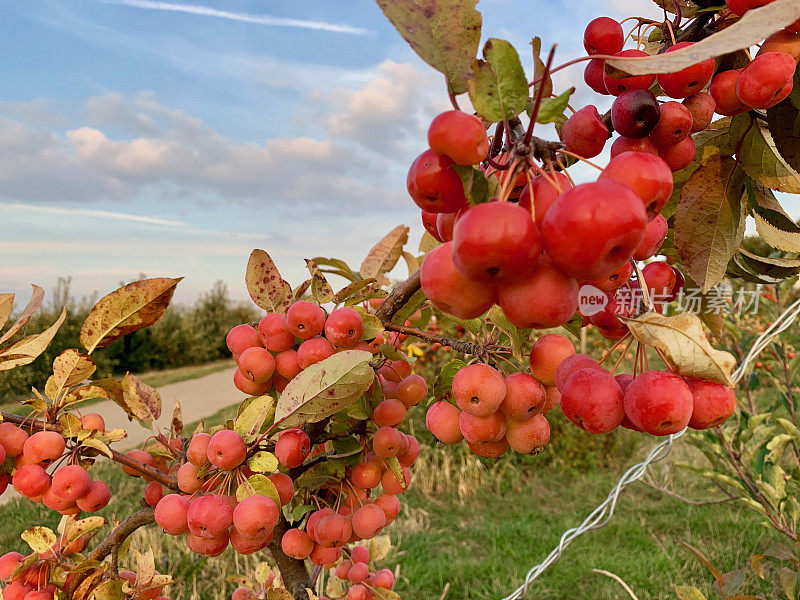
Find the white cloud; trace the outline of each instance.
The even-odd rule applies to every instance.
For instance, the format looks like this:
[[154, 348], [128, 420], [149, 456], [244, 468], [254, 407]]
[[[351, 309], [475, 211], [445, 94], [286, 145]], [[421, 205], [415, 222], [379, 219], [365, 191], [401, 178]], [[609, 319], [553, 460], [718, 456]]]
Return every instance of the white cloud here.
[[336, 138], [346, 138], [386, 155], [396, 155], [399, 151], [408, 150], [409, 143], [417, 147], [425, 144], [425, 133], [432, 117], [449, 107], [443, 79], [430, 69], [423, 71], [410, 63], [398, 63], [388, 60], [378, 65], [373, 76], [359, 89], [341, 86], [325, 93], [317, 91], [312, 94], [312, 99], [318, 101], [326, 99], [331, 110], [325, 122], [329, 136]]

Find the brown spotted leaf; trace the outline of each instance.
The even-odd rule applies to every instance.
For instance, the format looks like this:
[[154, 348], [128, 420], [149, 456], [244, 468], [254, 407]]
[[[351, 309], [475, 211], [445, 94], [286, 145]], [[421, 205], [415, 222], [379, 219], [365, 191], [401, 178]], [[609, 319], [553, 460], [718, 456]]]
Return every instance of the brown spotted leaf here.
[[122, 393], [122, 402], [119, 402], [113, 395], [112, 397], [126, 412], [129, 416], [138, 420], [143, 423], [148, 424], [160, 417], [161, 413], [161, 398], [159, 393], [153, 388], [146, 384], [130, 373], [126, 373], [121, 383]]
[[80, 332], [80, 341], [90, 353], [97, 348], [104, 348], [120, 337], [142, 328], [151, 326], [162, 317], [170, 302], [176, 287], [182, 278], [153, 278], [133, 282], [122, 287], [101, 298], [88, 314]]
[[[33, 290], [31, 298], [28, 303], [19, 316], [13, 326], [0, 337], [0, 343], [9, 339], [23, 327], [28, 322], [30, 318], [38, 309], [42, 302], [44, 297], [44, 290], [37, 285], [31, 284]], [[10, 314], [11, 307], [7, 307]], [[13, 295], [12, 302], [13, 304]]]
[[273, 261], [267, 252], [259, 249], [254, 249], [250, 256], [245, 277], [246, 287], [254, 303], [261, 308], [269, 312], [285, 313], [292, 301], [292, 292], [291, 287], [282, 277]]
[[622, 74], [639, 75], [676, 72], [708, 59], [717, 57], [750, 47], [762, 41], [767, 37], [800, 19], [800, 4], [795, 0], [776, 0], [768, 5], [748, 11], [746, 15], [732, 25], [688, 47], [672, 52], [644, 58], [618, 58], [606, 60], [607, 70], [611, 74], [617, 76]]
[[183, 421], [183, 417], [181, 405], [179, 400], [176, 400], [174, 406], [173, 413], [171, 421], [171, 430], [174, 436], [180, 436], [184, 426]]
[[734, 386], [731, 373], [736, 364], [735, 358], [730, 353], [714, 349], [707, 339], [698, 315], [686, 313], [668, 317], [651, 312], [626, 322], [634, 338], [640, 342], [661, 351], [671, 369], [680, 375], [713, 381], [725, 385]]
[[690, 277], [701, 286], [704, 293], [720, 282], [725, 274], [728, 263], [744, 237], [745, 217], [741, 204], [744, 187], [744, 172], [732, 158], [715, 155], [699, 167], [684, 184], [674, 218], [675, 228], [675, 246], [682, 259]]
[[373, 382], [375, 373], [369, 363], [373, 358], [370, 352], [359, 350], [347, 350], [336, 354], [307, 368], [289, 382], [280, 397], [275, 411], [275, 424], [280, 423], [282, 428], [288, 428], [311, 422], [315, 422], [346, 408], [357, 401]]
[[19, 340], [7, 348], [0, 351], [0, 371], [10, 369], [19, 366], [29, 364], [34, 361], [37, 357], [43, 353], [54, 337], [66, 317], [66, 308], [63, 308], [60, 316], [54, 324], [42, 333], [25, 337]]
[[427, 63], [445, 75], [449, 92], [459, 94], [467, 91], [467, 82], [470, 76], [470, 66], [477, 53], [481, 35], [482, 16], [475, 8], [478, 0], [377, 0], [378, 5], [403, 38], [409, 43], [414, 51]]
[[393, 269], [402, 255], [404, 245], [407, 243], [409, 230], [407, 226], [401, 225], [396, 227], [371, 249], [360, 266], [360, 273], [363, 278], [375, 278], [383, 285], [388, 284], [388, 279], [383, 275]]
[[308, 269], [312, 276], [311, 286], [312, 294], [316, 302], [320, 304], [325, 304], [333, 300], [334, 294], [331, 286], [317, 265], [313, 260], [306, 259], [305, 261]]
[[52, 385], [55, 390], [55, 395], [58, 395], [63, 389], [71, 387], [82, 382], [90, 377], [96, 371], [96, 365], [92, 358], [87, 354], [82, 353], [75, 349], [67, 349], [60, 354], [53, 362], [53, 368]]
[[104, 389], [95, 385], [84, 385], [71, 390], [63, 398], [60, 403], [61, 406], [66, 406], [79, 403], [87, 400], [99, 398], [109, 399], [109, 393]]

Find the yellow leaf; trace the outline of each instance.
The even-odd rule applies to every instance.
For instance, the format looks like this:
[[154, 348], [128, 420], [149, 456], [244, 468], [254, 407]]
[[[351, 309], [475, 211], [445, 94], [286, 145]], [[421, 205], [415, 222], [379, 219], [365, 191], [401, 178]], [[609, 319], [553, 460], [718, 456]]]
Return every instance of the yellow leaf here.
[[67, 542], [71, 542], [84, 535], [102, 527], [107, 523], [105, 518], [97, 516], [91, 516], [71, 523], [68, 527], [66, 535]]
[[85, 439], [80, 444], [85, 447], [92, 448], [98, 451], [109, 458], [113, 458], [113, 454], [106, 444], [99, 440], [95, 438], [90, 437]]
[[148, 423], [158, 419], [161, 414], [161, 398], [159, 393], [153, 388], [146, 384], [130, 373], [126, 373], [122, 381], [122, 398], [120, 403], [116, 397], [112, 396], [113, 400], [122, 406], [128, 415], [144, 423]]
[[370, 561], [375, 562], [383, 560], [387, 556], [389, 551], [391, 548], [391, 540], [388, 534], [371, 538], [368, 545], [370, 556]]
[[667, 317], [651, 312], [626, 322], [633, 336], [640, 342], [660, 350], [664, 355], [671, 369], [681, 375], [714, 381], [731, 387], [735, 384], [731, 378], [731, 372], [737, 362], [730, 353], [714, 349], [707, 340], [700, 320], [696, 315], [688, 313]]
[[271, 565], [266, 562], [262, 562], [257, 565], [255, 572], [255, 578], [257, 583], [261, 584], [265, 583], [268, 579], [271, 572]]
[[[27, 323], [30, 318], [36, 311], [42, 303], [44, 296], [44, 289], [31, 283], [33, 290], [31, 298], [13, 326], [4, 334], [0, 338], [0, 343], [9, 339]], [[10, 315], [11, 307], [4, 305], [3, 313], [7, 309]], [[5, 303], [9, 302], [6, 298]], [[7, 320], [8, 315], [5, 316]], [[12, 301], [13, 303], [13, 294]]]
[[40, 334], [25, 337], [9, 347], [0, 352], [0, 370], [7, 370], [19, 366], [29, 364], [35, 360], [39, 355], [43, 353], [52, 340], [66, 317], [66, 307], [64, 307], [59, 318], [52, 326]]
[[706, 600], [706, 598], [703, 594], [698, 588], [691, 586], [675, 586], [676, 594], [680, 600]]
[[90, 354], [97, 347], [104, 348], [120, 337], [136, 330], [153, 325], [162, 317], [170, 302], [176, 287], [182, 278], [153, 278], [138, 281], [128, 284], [110, 293], [99, 300], [88, 314], [82, 326], [79, 339]]
[[21, 534], [21, 538], [29, 545], [34, 552], [41, 554], [46, 552], [54, 547], [57, 542], [57, 536], [51, 529], [41, 526], [37, 526], [26, 530]]
[[87, 400], [99, 398], [109, 399], [109, 393], [104, 389], [95, 385], [86, 385], [75, 388], [65, 395], [60, 404], [61, 407], [76, 404]]
[[250, 255], [245, 276], [246, 287], [251, 298], [256, 305], [269, 312], [285, 313], [292, 301], [292, 290], [290, 284], [284, 280], [268, 253], [260, 249], [254, 249]]
[[361, 277], [368, 278], [374, 277], [383, 285], [388, 284], [388, 279], [383, 275], [392, 270], [402, 255], [403, 247], [408, 239], [409, 227], [401, 225], [395, 228], [390, 232], [373, 247], [365, 258], [360, 268]]
[[272, 588], [267, 591], [267, 600], [294, 600], [292, 594], [285, 589], [281, 588]]
[[280, 497], [275, 486], [267, 476], [262, 474], [256, 474], [251, 476], [236, 489], [236, 499], [241, 502], [243, 499], [253, 495], [262, 495], [271, 497], [280, 507]]
[[15, 295], [14, 293], [4, 293], [0, 295], [0, 329], [2, 329], [11, 313], [13, 307]]
[[57, 356], [53, 363], [53, 385], [55, 389], [55, 394], [58, 395], [62, 389], [67, 388], [82, 382], [90, 377], [96, 369], [95, 362], [86, 354], [81, 353], [76, 349], [67, 349]]

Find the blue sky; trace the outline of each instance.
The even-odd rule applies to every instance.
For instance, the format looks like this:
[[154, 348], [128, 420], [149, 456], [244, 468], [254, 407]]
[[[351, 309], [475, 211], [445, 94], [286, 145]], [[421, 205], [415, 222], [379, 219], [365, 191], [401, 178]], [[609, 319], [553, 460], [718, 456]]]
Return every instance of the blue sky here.
[[[188, 302], [222, 278], [236, 298], [246, 297], [242, 274], [252, 247], [268, 249], [287, 278], [295, 284], [305, 278], [302, 257], [340, 256], [356, 267], [370, 246], [399, 222], [412, 226], [412, 241], [420, 236], [419, 214], [405, 192], [405, 173], [412, 159], [424, 148], [427, 123], [448, 105], [441, 77], [413, 54], [371, 0], [206, 0], [203, 4], [138, 0], [30, 0], [3, 4], [0, 32], [4, 45], [0, 65], [5, 80], [0, 98], [0, 279], [2, 290], [26, 295], [30, 281], [50, 288], [59, 276], [71, 275], [76, 294], [104, 293], [139, 274], [186, 276], [176, 297]], [[612, 0], [609, 4], [585, 0], [483, 0], [484, 36], [509, 38], [527, 60], [527, 41], [539, 34], [547, 45], [558, 40], [560, 60], [579, 55], [583, 24], [602, 13], [621, 16], [638, 6], [640, 13], [652, 15], [655, 7], [646, 0]], [[562, 88], [582, 77], [580, 66], [559, 76]], [[577, 104], [596, 100], [582, 91]]]

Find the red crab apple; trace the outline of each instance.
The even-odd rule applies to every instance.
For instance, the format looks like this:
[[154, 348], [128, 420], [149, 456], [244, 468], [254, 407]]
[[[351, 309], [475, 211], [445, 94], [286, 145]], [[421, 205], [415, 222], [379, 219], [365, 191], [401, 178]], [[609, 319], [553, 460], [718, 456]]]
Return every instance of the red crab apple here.
[[452, 390], [453, 396], [459, 408], [473, 415], [486, 417], [498, 410], [506, 392], [506, 386], [503, 377], [496, 369], [484, 363], [474, 363], [459, 370], [454, 377], [452, 384]]
[[[604, 79], [607, 89], [612, 95], [617, 96], [628, 90], [632, 90], [636, 89], [645, 90], [649, 89], [655, 81], [656, 75], [645, 75], [624, 77], [618, 78], [611, 75], [606, 71], [604, 74]], [[646, 52], [635, 49], [627, 49], [614, 54], [618, 57], [645, 57], [649, 56]]]
[[476, 116], [460, 111], [454, 110], [442, 113], [433, 119], [428, 131], [428, 142], [432, 151], [440, 155], [446, 155], [459, 165], [474, 165], [482, 161], [487, 155], [489, 144], [484, 125]]
[[[664, 93], [673, 98], [686, 98], [703, 90], [713, 76], [716, 64], [716, 60], [712, 58], [700, 62], [677, 72], [657, 74], [656, 78]], [[685, 41], [675, 44], [667, 49], [667, 53], [693, 46], [692, 42]]]
[[467, 206], [467, 201], [461, 179], [457, 172], [451, 168], [455, 162], [449, 157], [437, 154], [432, 150], [426, 150], [415, 159], [411, 166], [407, 176], [407, 189], [415, 203], [424, 211], [435, 213], [453, 213]]
[[548, 441], [550, 437], [550, 427], [548, 422], [544, 415], [540, 414], [525, 420], [519, 421], [515, 421], [509, 420], [505, 437], [511, 448], [517, 452], [523, 454], [530, 454], [542, 448]]
[[592, 368], [578, 370], [567, 381], [563, 389], [561, 397], [561, 407], [565, 416], [577, 426], [591, 433], [601, 434], [610, 432], [620, 424], [625, 415], [622, 389], [611, 374]]
[[301, 465], [309, 455], [310, 451], [310, 438], [305, 432], [299, 429], [288, 429], [280, 434], [275, 446], [275, 454], [281, 466], [288, 468], [293, 468]]
[[596, 107], [589, 105], [577, 111], [567, 119], [562, 128], [561, 133], [562, 139], [568, 150], [586, 158], [591, 158], [600, 154], [605, 146], [609, 133], [608, 128], [603, 122]]
[[500, 408], [503, 414], [510, 419], [517, 420], [525, 420], [541, 412], [546, 402], [546, 395], [544, 387], [535, 377], [523, 372], [511, 373], [505, 378], [506, 392]]
[[422, 289], [432, 304], [441, 310], [459, 318], [468, 319], [477, 317], [485, 313], [494, 303], [496, 296], [496, 289], [492, 286], [469, 280], [459, 273], [454, 264], [452, 253], [452, 242], [448, 242], [431, 250], [424, 259], [420, 276]]
[[629, 186], [612, 180], [605, 179], [592, 183], [583, 184], [567, 190], [549, 210], [542, 223], [542, 236], [546, 252], [557, 266], [567, 274], [579, 280], [587, 281], [605, 277], [631, 258], [632, 254], [643, 238], [647, 220], [643, 201]]
[[625, 37], [623, 30], [619, 22], [609, 17], [602, 16], [595, 19], [590, 22], [585, 29], [583, 41], [585, 49], [589, 55], [602, 54], [608, 55], [617, 53], [623, 49]]
[[693, 410], [693, 399], [691, 390], [682, 378], [676, 375], [661, 371], [648, 371], [637, 376], [626, 389], [624, 398], [625, 412], [635, 426], [645, 432], [659, 436], [677, 433], [689, 423]]
[[692, 125], [691, 132], [694, 133], [707, 129], [712, 122], [716, 107], [716, 104], [713, 97], [708, 92], [700, 92], [687, 98], [682, 102], [690, 111], [692, 118]]
[[647, 212], [648, 219], [654, 218], [661, 210], [671, 196], [673, 189], [673, 175], [667, 163], [661, 158], [650, 153], [634, 152], [625, 152], [611, 159], [599, 177], [598, 181], [610, 180], [625, 184], [639, 196]]
[[689, 427], [700, 430], [717, 426], [733, 414], [736, 407], [736, 399], [734, 389], [724, 385], [710, 381], [688, 378], [686, 381], [692, 393], [693, 401], [692, 415], [689, 423]]
[[542, 255], [533, 273], [521, 280], [499, 288], [498, 302], [511, 322], [518, 327], [543, 329], [562, 325], [570, 319], [577, 309], [579, 288], [577, 281], [562, 271], [546, 256]]
[[540, 234], [529, 212], [510, 202], [488, 202], [469, 208], [456, 222], [453, 233], [452, 258], [457, 271], [468, 280], [490, 283], [508, 283], [522, 279], [535, 267], [536, 259], [541, 252]]
[[430, 406], [426, 414], [426, 426], [431, 433], [440, 441], [446, 444], [451, 445], [460, 442], [463, 438], [459, 425], [460, 409], [445, 401], [439, 401]]
[[543, 384], [551, 387], [555, 385], [556, 371], [559, 365], [566, 358], [575, 354], [574, 346], [569, 339], [559, 334], [552, 333], [541, 336], [533, 345], [529, 357], [529, 361], [532, 374]]

